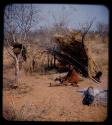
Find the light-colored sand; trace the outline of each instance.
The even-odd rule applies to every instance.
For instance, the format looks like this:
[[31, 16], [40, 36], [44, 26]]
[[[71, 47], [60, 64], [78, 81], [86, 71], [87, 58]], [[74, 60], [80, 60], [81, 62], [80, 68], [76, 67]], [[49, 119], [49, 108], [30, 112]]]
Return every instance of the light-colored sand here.
[[[19, 87], [20, 88], [14, 89], [9, 89], [11, 90], [4, 89], [3, 94], [3, 101], [4, 113], [5, 117], [8, 117], [6, 111], [10, 106], [10, 102], [12, 104], [11, 98], [12, 98], [14, 102], [13, 106], [18, 113], [21, 112], [21, 108], [24, 104], [24, 115], [20, 120], [23, 118], [23, 120], [28, 120], [55, 121], [103, 121], [106, 119], [107, 115], [107, 107], [101, 106], [102, 105], [96, 106], [86, 106], [82, 105], [82, 95], [78, 92], [77, 91], [83, 88], [87, 87], [92, 86], [97, 89], [97, 87], [107, 89], [107, 81], [106, 76], [102, 76], [102, 81], [105, 81], [99, 84], [98, 84], [88, 79], [84, 78], [82, 79], [84, 80], [79, 82], [79, 87], [65, 86], [61, 86], [49, 87], [49, 83], [54, 81], [49, 78], [54, 78], [60, 74], [55, 74], [43, 76], [40, 76], [36, 74], [32, 75], [34, 76], [22, 76], [22, 82]], [[6, 77], [10, 74], [7, 71], [7, 75], [3, 76]]]

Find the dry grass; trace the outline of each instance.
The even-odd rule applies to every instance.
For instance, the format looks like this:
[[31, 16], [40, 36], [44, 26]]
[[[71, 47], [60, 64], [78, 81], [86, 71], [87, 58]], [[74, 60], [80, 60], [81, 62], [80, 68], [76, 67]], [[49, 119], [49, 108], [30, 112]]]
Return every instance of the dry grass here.
[[[90, 43], [90, 47], [93, 55], [92, 57], [100, 64], [103, 70], [103, 75], [101, 81], [104, 81], [99, 84], [95, 83], [89, 79], [83, 78], [79, 81], [79, 87], [65, 86], [53, 87], [49, 87], [50, 82], [53, 83], [53, 79], [59, 76], [63, 76], [65, 74], [60, 74], [58, 73], [54, 70], [49, 71], [49, 74], [43, 75], [39, 75], [39, 73], [43, 72], [41, 68], [41, 67], [47, 63], [47, 58], [45, 54], [41, 55], [38, 51], [34, 49], [36, 53], [36, 63], [35, 72], [32, 72], [32, 57], [33, 53], [30, 53], [34, 48], [30, 48], [30, 51], [28, 50], [30, 54], [29, 58], [25, 64], [24, 64], [26, 72], [30, 72], [33, 73], [26, 76], [24, 72], [22, 70], [21, 75], [21, 79], [22, 81], [18, 88], [14, 89], [10, 87], [15, 84], [14, 79], [14, 67], [12, 64], [13, 61], [7, 53], [5, 49], [4, 50], [4, 57], [3, 61], [4, 66], [3, 75], [3, 115], [7, 120], [28, 121], [82, 121], [80, 122], [87, 121], [103, 121], [106, 119], [107, 115], [107, 107], [99, 104], [99, 106], [90, 107], [82, 105], [81, 100], [82, 102], [82, 97], [77, 91], [81, 89], [89, 86], [93, 86], [94, 88], [98, 88], [96, 87], [107, 89], [108, 87], [107, 82], [108, 84], [107, 72], [108, 74], [108, 52], [107, 43], [103, 44], [99, 41], [95, 40], [96, 41], [89, 40], [91, 41], [87, 41]], [[43, 65], [41, 65], [41, 62], [44, 62]]]

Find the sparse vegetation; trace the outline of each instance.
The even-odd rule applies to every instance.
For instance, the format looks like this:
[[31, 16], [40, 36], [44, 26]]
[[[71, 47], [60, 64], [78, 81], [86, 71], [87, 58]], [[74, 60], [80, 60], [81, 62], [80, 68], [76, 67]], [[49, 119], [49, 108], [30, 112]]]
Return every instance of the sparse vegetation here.
[[[82, 121], [104, 121], [107, 115], [107, 107], [102, 105], [93, 107], [89, 107], [81, 105], [82, 98], [80, 94], [75, 91], [89, 86], [93, 86], [95, 88], [99, 87], [107, 89], [108, 75], [108, 36], [108, 29], [107, 25], [103, 24], [98, 24], [98, 31], [94, 31], [90, 30], [94, 22], [94, 19], [87, 23], [80, 25], [80, 29], [73, 28], [69, 28], [67, 25], [64, 9], [61, 18], [57, 21], [54, 14], [52, 14], [55, 21], [51, 26], [40, 26], [40, 28], [36, 30], [32, 30], [34, 21], [34, 18], [37, 22], [37, 23], [41, 22], [41, 10], [37, 6], [37, 11], [29, 4], [28, 6], [22, 5], [18, 6], [14, 5], [8, 6], [5, 11], [5, 19], [4, 26], [5, 24], [4, 35], [3, 66], [3, 116], [8, 120], [13, 121]], [[65, 65], [69, 64], [68, 61], [64, 60], [54, 53], [52, 53], [56, 51], [62, 54], [66, 54], [74, 58], [88, 68], [89, 67], [88, 58], [91, 57], [95, 62], [99, 68], [103, 73], [101, 80], [102, 82], [98, 84], [93, 81], [87, 77], [83, 77], [84, 75], [87, 76], [88, 72], [84, 72], [83, 69], [79, 68], [74, 62], [70, 62], [70, 64], [74, 65], [75, 69], [78, 73], [79, 81], [79, 87], [65, 86], [60, 86], [50, 87], [50, 83], [54, 85], [58, 85], [60, 84], [55, 82], [55, 78], [60, 77], [64, 77], [67, 73], [68, 69]], [[21, 50], [18, 57], [13, 50], [13, 45], [18, 43], [21, 44], [25, 47], [26, 51], [25, 52], [26, 60], [24, 60], [23, 53], [23, 46]], [[19, 84], [15, 85], [19, 80]], [[90, 55], [88, 54], [90, 50]], [[93, 69], [94, 71], [97, 69]]]

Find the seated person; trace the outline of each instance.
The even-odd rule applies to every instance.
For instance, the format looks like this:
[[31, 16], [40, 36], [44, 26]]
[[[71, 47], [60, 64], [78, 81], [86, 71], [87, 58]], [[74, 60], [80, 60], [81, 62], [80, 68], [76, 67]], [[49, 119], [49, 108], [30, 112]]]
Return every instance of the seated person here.
[[69, 65], [69, 70], [66, 76], [62, 77], [60, 81], [62, 81], [59, 83], [63, 84], [62, 83], [65, 85], [68, 85], [68, 83], [72, 83], [70, 84], [74, 86], [79, 86], [77, 85], [78, 83], [78, 76], [73, 66], [71, 65]]

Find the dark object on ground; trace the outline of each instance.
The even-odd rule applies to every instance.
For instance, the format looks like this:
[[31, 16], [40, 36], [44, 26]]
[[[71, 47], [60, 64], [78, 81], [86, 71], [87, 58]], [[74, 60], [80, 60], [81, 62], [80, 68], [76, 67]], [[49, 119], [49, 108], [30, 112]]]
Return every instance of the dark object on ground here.
[[100, 71], [95, 74], [97, 75], [92, 77], [97, 81], [100, 82], [100, 79], [102, 75], [102, 72]]
[[89, 87], [84, 93], [84, 97], [82, 101], [82, 102], [84, 105], [88, 105], [88, 106], [93, 103], [94, 99], [94, 92], [93, 87]]
[[27, 57], [26, 56], [27, 51], [26, 53], [26, 49], [22, 44], [18, 43], [14, 43], [13, 46], [13, 51], [16, 56], [18, 56], [21, 52], [22, 50], [22, 56], [24, 61], [26, 61]]

